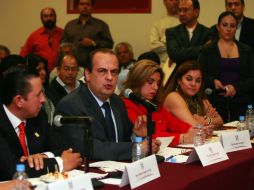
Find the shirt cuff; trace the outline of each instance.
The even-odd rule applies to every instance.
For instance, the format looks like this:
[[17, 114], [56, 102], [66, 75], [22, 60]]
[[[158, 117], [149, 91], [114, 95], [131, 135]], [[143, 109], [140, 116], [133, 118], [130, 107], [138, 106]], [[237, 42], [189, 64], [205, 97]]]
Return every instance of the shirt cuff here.
[[62, 172], [63, 170], [63, 161], [61, 157], [55, 157], [57, 164], [58, 164], [59, 172]]
[[54, 158], [56, 156], [51, 152], [43, 152], [42, 154], [46, 155], [48, 158]]

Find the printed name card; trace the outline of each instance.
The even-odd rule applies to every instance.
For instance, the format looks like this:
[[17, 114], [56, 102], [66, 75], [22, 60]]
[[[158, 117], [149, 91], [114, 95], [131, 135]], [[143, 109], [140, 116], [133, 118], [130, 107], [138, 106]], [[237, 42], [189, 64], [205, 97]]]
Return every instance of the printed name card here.
[[48, 184], [48, 186], [47, 190], [54, 190], [58, 189], [65, 190], [93, 190], [93, 188], [91, 180], [89, 176], [89, 174], [83, 174], [85, 175], [80, 175], [67, 180], [61, 180]]
[[213, 143], [205, 144], [201, 146], [194, 147], [194, 149], [191, 153], [187, 161], [187, 163], [190, 163], [195, 161], [200, 160], [203, 166], [206, 166], [220, 162], [228, 159], [228, 157], [220, 142], [217, 142]]
[[158, 166], [155, 155], [150, 155], [152, 156], [147, 157], [132, 163], [130, 165], [126, 166], [122, 177], [120, 187], [122, 187], [130, 183], [131, 189], [133, 189], [148, 182], [160, 177]]
[[222, 133], [221, 140], [222, 143], [226, 152], [231, 152], [245, 149], [252, 148], [250, 138], [249, 131], [247, 130], [243, 131], [232, 132]]

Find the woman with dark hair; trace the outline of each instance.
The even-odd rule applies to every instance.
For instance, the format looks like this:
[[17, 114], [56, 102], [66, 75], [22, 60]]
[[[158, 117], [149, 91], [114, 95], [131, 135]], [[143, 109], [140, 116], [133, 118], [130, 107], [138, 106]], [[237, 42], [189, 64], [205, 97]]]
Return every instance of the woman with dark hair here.
[[[152, 113], [152, 118], [155, 123], [155, 133], [152, 138], [161, 137], [174, 136], [173, 142], [171, 144], [175, 145], [181, 143], [192, 143], [194, 131], [189, 124], [183, 122], [173, 116], [167, 111], [162, 107], [163, 102], [162, 91], [162, 80], [164, 75], [162, 70], [160, 66], [156, 63], [150, 60], [143, 59], [137, 62], [132, 68], [129, 73], [128, 78], [125, 84], [125, 89], [131, 89], [134, 93], [142, 98], [151, 102], [158, 105], [158, 110]], [[145, 107], [141, 105], [126, 98], [123, 98], [126, 108], [128, 112], [129, 119], [134, 123], [138, 116], [146, 115], [147, 111]]]
[[254, 59], [252, 51], [250, 47], [235, 40], [235, 35], [238, 23], [235, 15], [231, 12], [226, 11], [221, 13], [218, 19], [217, 28], [219, 35], [219, 39], [215, 41], [203, 49], [199, 57], [199, 61], [205, 70], [206, 80], [206, 86], [212, 89], [220, 89], [226, 92], [211, 96], [211, 101], [225, 121], [227, 122], [235, 120], [238, 120], [240, 115], [244, 115], [247, 108], [247, 104], [251, 101], [249, 95], [254, 86]]
[[[38, 73], [41, 79], [42, 83], [44, 87], [43, 90], [48, 85], [49, 81], [49, 75], [48, 71], [47, 60], [38, 55], [30, 54], [29, 55], [25, 57], [27, 66], [29, 69], [36, 70]], [[51, 125], [53, 122], [53, 118], [55, 110], [54, 104], [52, 102], [44, 93], [45, 97], [45, 103], [43, 104], [43, 108], [47, 114], [48, 118], [48, 121]]]
[[163, 105], [166, 109], [168, 111], [181, 120], [193, 126], [200, 124], [207, 126], [211, 125], [220, 126], [223, 124], [223, 120], [207, 99], [205, 98], [203, 90], [204, 82], [204, 75], [202, 70], [199, 64], [195, 61], [186, 61], [178, 67], [173, 76], [168, 86], [165, 94], [166, 98]]

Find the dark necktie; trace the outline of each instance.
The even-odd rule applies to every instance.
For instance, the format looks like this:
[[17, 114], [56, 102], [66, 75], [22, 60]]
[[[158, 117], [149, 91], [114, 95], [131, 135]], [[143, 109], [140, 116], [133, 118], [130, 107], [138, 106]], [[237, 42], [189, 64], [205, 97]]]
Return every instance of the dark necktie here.
[[110, 106], [109, 102], [104, 102], [102, 106], [102, 107], [105, 111], [105, 119], [106, 123], [105, 132], [110, 141], [116, 142], [116, 138], [115, 131], [114, 123], [112, 118]]
[[19, 138], [23, 151], [25, 156], [28, 156], [28, 149], [27, 149], [25, 137], [26, 137], [25, 130], [25, 123], [23, 122], [21, 122], [18, 127], [19, 127]]

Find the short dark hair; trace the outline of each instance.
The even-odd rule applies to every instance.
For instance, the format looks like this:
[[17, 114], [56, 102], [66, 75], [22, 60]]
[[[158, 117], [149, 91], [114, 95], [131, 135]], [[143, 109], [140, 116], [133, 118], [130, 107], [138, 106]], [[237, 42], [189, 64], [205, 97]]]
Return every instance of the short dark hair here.
[[[240, 0], [243, 6], [245, 6], [245, 1], [244, 0]], [[227, 4], [227, 0], [225, 0], [225, 6]]]
[[159, 66], [161, 62], [160, 63], [160, 58], [159, 57], [156, 53], [152, 51], [147, 51], [149, 52], [145, 52], [140, 55], [139, 54], [138, 61], [145, 59], [151, 60], [158, 64]]
[[86, 63], [85, 68], [89, 70], [91, 73], [93, 66], [93, 59], [95, 55], [95, 54], [100, 53], [104, 53], [113, 55], [117, 56], [116, 55], [113, 50], [112, 50], [108, 48], [101, 48], [97, 49], [91, 52], [89, 56], [89, 60], [87, 64]]
[[0, 50], [1, 50], [5, 51], [8, 56], [10, 54], [10, 50], [8, 49], [9, 48], [3, 45], [0, 45]]
[[65, 59], [63, 58], [67, 56], [75, 58], [77, 62], [78, 67], [79, 65], [78, 60], [76, 56], [73, 54], [59, 54], [58, 57], [56, 66], [59, 68], [61, 67], [63, 59]]
[[39, 77], [38, 73], [32, 70], [22, 66], [18, 66], [16, 67], [11, 69], [6, 72], [3, 77], [1, 82], [1, 99], [2, 103], [6, 105], [10, 105], [13, 99], [16, 95], [22, 95], [25, 99], [27, 95], [31, 90], [31, 85], [29, 81], [30, 79]]
[[201, 10], [200, 9], [200, 4], [198, 0], [192, 0], [194, 10], [195, 9]]
[[224, 17], [229, 16], [231, 16], [235, 19], [236, 23], [237, 26], [238, 22], [237, 18], [233, 12], [229, 11], [225, 11], [221, 13], [218, 18], [217, 24], [219, 25]]

